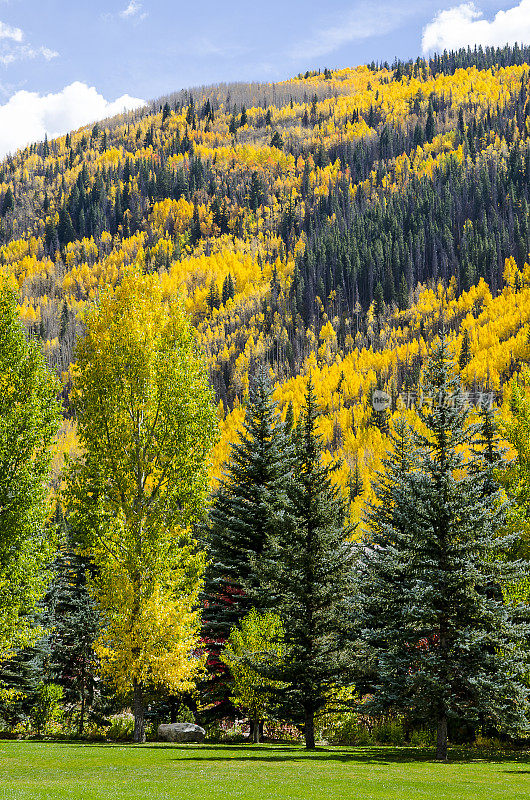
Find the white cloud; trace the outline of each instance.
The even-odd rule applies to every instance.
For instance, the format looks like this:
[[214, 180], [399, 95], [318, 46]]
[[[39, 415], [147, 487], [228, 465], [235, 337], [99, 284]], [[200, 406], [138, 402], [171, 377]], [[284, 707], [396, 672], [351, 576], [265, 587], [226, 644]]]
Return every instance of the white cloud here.
[[24, 36], [23, 31], [19, 28], [13, 27], [1, 21], [0, 22], [0, 39], [6, 39], [11, 40], [18, 43], [22, 42]]
[[356, 6], [352, 11], [339, 21], [329, 26], [320, 26], [313, 35], [293, 45], [290, 50], [290, 54], [293, 59], [301, 59], [308, 60], [328, 54], [349, 43], [366, 39], [376, 36], [384, 35], [399, 27], [404, 20], [418, 11], [418, 6], [415, 2], [387, 4], [364, 2]]
[[530, 43], [530, 0], [521, 0], [520, 4], [505, 11], [499, 11], [491, 22], [484, 18], [482, 13], [473, 2], [467, 2], [440, 12], [423, 30], [422, 49], [424, 54], [434, 51], [452, 50], [471, 45], [482, 45], [503, 46], [508, 43]]
[[119, 16], [125, 19], [134, 18], [141, 20], [145, 19], [147, 17], [147, 13], [142, 11], [143, 5], [135, 0], [130, 0], [129, 4], [124, 10], [120, 12]]
[[59, 56], [58, 52], [46, 47], [33, 48], [27, 45], [23, 46], [7, 52], [0, 53], [0, 63], [7, 67], [15, 61], [30, 59], [34, 59], [42, 56], [47, 62]]
[[125, 95], [112, 102], [107, 101], [96, 89], [80, 82], [74, 82], [57, 93], [42, 96], [34, 92], [20, 91], [13, 95], [8, 102], [0, 107], [0, 157], [32, 142], [42, 140], [47, 135], [52, 138], [104, 118], [145, 105], [143, 100]]
[[57, 52], [47, 47], [34, 47], [30, 44], [24, 41], [24, 32], [19, 28], [13, 27], [1, 21], [0, 22], [0, 64], [7, 66], [17, 61], [42, 57], [48, 61], [59, 56]]

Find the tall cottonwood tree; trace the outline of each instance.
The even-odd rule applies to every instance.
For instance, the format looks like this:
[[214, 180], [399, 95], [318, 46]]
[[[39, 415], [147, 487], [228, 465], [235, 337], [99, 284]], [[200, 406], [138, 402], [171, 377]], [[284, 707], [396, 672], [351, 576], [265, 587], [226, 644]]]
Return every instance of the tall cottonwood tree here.
[[355, 612], [368, 658], [374, 658], [375, 679], [367, 709], [376, 712], [399, 711], [422, 723], [434, 723], [437, 728], [437, 759], [446, 760], [450, 719], [486, 722], [515, 732], [527, 728], [528, 694], [525, 678], [529, 661], [524, 641], [528, 629], [521, 621], [523, 611], [516, 601], [505, 603], [502, 590], [518, 585], [527, 571], [525, 563], [507, 559], [517, 537], [502, 533], [507, 511], [491, 474], [496, 462], [487, 446], [483, 421], [472, 425], [469, 411], [461, 401], [462, 391], [445, 339], [435, 345], [425, 372], [423, 390], [431, 405], [419, 411], [421, 431], [400, 422], [393, 436], [393, 446], [374, 489], [375, 501], [369, 505], [366, 519], [367, 531], [359, 550]]
[[208, 458], [217, 434], [217, 421], [205, 366], [196, 348], [193, 329], [177, 303], [165, 300], [157, 280], [132, 268], [114, 291], [107, 291], [85, 316], [86, 334], [78, 344], [73, 393], [83, 457], [70, 468], [67, 501], [76, 529], [83, 530], [91, 556], [97, 568], [95, 594], [104, 624], [95, 646], [104, 671], [123, 695], [132, 694], [135, 719], [134, 741], [143, 742], [146, 692], [160, 684], [175, 692], [191, 688], [201, 660], [195, 655], [200, 624], [198, 603], [205, 558], [189, 534], [191, 524], [202, 514], [208, 486]]
[[0, 662], [5, 660], [16, 648], [28, 643], [31, 633], [31, 616], [45, 587], [44, 566], [51, 553], [50, 541], [45, 529], [50, 509], [47, 483], [53, 442], [59, 425], [58, 383], [47, 369], [43, 355], [35, 343], [26, 341], [23, 328], [18, 318], [16, 298], [8, 290], [0, 289]]

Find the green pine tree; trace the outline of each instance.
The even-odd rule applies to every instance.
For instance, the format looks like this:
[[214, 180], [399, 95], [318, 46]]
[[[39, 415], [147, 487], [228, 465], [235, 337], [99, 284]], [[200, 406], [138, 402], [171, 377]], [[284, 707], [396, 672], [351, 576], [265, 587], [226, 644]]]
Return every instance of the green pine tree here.
[[42, 677], [42, 654], [38, 642], [36, 644], [18, 651], [6, 661], [0, 664], [0, 719], [11, 729], [28, 718], [30, 711], [35, 699], [38, 684]]
[[207, 299], [207, 303], [211, 311], [219, 308], [221, 301], [218, 288], [216, 283], [213, 278], [210, 284], [209, 291]]
[[229, 299], [233, 299], [235, 293], [234, 284], [231, 274], [229, 273], [225, 278], [223, 282], [221, 301], [222, 305], [226, 305]]
[[286, 433], [290, 434], [294, 427], [294, 410], [292, 400], [289, 400], [286, 413], [285, 423], [285, 427]]
[[469, 363], [471, 359], [470, 342], [469, 331], [465, 327], [463, 336], [461, 349], [459, 357], [459, 364], [460, 370], [463, 370]]
[[[448, 723], [456, 719], [486, 723], [508, 730], [520, 730], [526, 726], [527, 689], [524, 680], [528, 657], [522, 646], [526, 628], [516, 622], [517, 604], [506, 604], [490, 587], [518, 585], [526, 568], [522, 562], [508, 562], [502, 557], [513, 545], [514, 537], [501, 535], [507, 512], [497, 491], [484, 492], [492, 470], [479, 445], [481, 425], [469, 424], [469, 409], [452, 399], [461, 397], [461, 388], [444, 338], [433, 350], [425, 372], [423, 389], [425, 396], [433, 398], [432, 406], [419, 412], [426, 429], [422, 434], [400, 422], [393, 436], [393, 447], [375, 486], [375, 498], [366, 515], [367, 533], [358, 551], [356, 613], [367, 654], [374, 656], [376, 676], [367, 710], [378, 712], [397, 711], [411, 716], [418, 722], [437, 725], [437, 759], [447, 759]], [[471, 458], [465, 462], [461, 448], [471, 447]]]
[[97, 677], [97, 664], [93, 646], [99, 627], [99, 620], [95, 604], [88, 590], [88, 576], [91, 566], [88, 559], [78, 553], [71, 531], [63, 524], [62, 542], [53, 565], [53, 578], [47, 594], [47, 612], [44, 624], [48, 631], [48, 675], [52, 681], [62, 687], [65, 701], [78, 709], [77, 726], [79, 736], [83, 733], [87, 709], [92, 704]]
[[10, 185], [9, 185], [5, 194], [3, 198], [1, 208], [1, 212], [2, 216], [3, 216], [10, 211], [14, 210], [14, 197], [12, 189]]
[[257, 583], [252, 557], [261, 552], [268, 539], [276, 533], [286, 501], [286, 487], [291, 470], [292, 448], [285, 435], [284, 428], [271, 394], [271, 387], [265, 369], [260, 368], [251, 384], [243, 429], [239, 443], [233, 445], [224, 476], [213, 499], [206, 536], [206, 542], [210, 563], [206, 576], [205, 590], [204, 635], [209, 644], [211, 672], [213, 676], [211, 692], [216, 692], [216, 672], [223, 672], [219, 667], [219, 652], [230, 634], [231, 630], [253, 606], [248, 593], [256, 589]]
[[66, 300], [63, 303], [61, 310], [60, 324], [59, 337], [62, 340], [66, 334], [68, 328], [69, 316], [68, 306]]
[[[351, 666], [345, 628], [344, 598], [349, 595], [353, 553], [353, 549], [347, 540], [351, 533], [347, 523], [346, 504], [332, 480], [335, 465], [325, 465], [322, 460], [323, 448], [317, 429], [319, 416], [312, 380], [309, 379], [302, 413], [294, 433], [295, 447], [294, 469], [289, 488], [289, 503], [282, 523], [269, 539], [267, 546], [256, 561], [260, 584], [256, 594], [258, 602], [269, 605], [282, 619], [285, 635], [286, 663], [278, 672], [273, 668], [268, 677], [288, 683], [284, 699], [294, 719], [303, 720], [307, 749], [315, 748], [315, 714], [322, 709], [331, 689], [351, 682]], [[267, 665], [258, 663], [256, 667], [268, 673]]]

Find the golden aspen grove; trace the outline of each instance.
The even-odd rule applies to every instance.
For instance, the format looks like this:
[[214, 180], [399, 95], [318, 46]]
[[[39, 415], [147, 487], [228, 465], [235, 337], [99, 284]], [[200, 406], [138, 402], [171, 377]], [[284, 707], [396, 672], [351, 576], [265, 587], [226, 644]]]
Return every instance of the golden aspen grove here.
[[[312, 372], [324, 415], [321, 427], [329, 455], [343, 461], [337, 477], [346, 492], [353, 476], [362, 490], [354, 500], [356, 514], [386, 447], [384, 432], [370, 423], [370, 391], [377, 381], [396, 398], [418, 373], [430, 342], [444, 317], [458, 358], [466, 335], [469, 354], [462, 360], [462, 377], [469, 390], [493, 390], [502, 407], [506, 385], [528, 359], [529, 283], [528, 177], [530, 173], [529, 70], [523, 49], [488, 53], [464, 52], [413, 63], [309, 73], [276, 85], [238, 85], [180, 92], [149, 107], [28, 148], [7, 159], [0, 170], [2, 205], [0, 268], [5, 282], [19, 294], [20, 314], [30, 336], [41, 341], [49, 364], [61, 377], [68, 406], [76, 336], [82, 331], [82, 312], [105, 288], [118, 286], [131, 265], [154, 276], [165, 298], [179, 298], [196, 328], [198, 342], [207, 357], [218, 406], [221, 436], [213, 457], [212, 482], [218, 476], [241, 423], [252, 363], [263, 360], [270, 367], [276, 398], [285, 412], [291, 400], [297, 418], [306, 374]], [[75, 426], [66, 414], [59, 452], [76, 451]]]

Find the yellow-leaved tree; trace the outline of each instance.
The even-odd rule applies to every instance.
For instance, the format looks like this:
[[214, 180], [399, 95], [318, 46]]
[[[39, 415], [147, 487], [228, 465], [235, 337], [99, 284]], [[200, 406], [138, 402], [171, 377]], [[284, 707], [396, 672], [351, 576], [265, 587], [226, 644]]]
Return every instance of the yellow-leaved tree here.
[[260, 613], [253, 607], [250, 612], [241, 620], [240, 625], [233, 628], [221, 655], [221, 659], [231, 670], [233, 681], [232, 702], [248, 714], [253, 723], [252, 736], [254, 743], [259, 743], [260, 722], [269, 718], [279, 689], [285, 688], [286, 684], [262, 675], [251, 666], [251, 659], [276, 668], [284, 663], [286, 656], [283, 627], [279, 616], [272, 612]]
[[96, 649], [106, 674], [124, 697], [131, 697], [135, 717], [134, 742], [145, 741], [144, 714], [146, 693], [153, 687], [164, 686], [174, 692], [191, 689], [202, 663], [199, 651], [200, 613], [198, 605], [205, 560], [190, 532], [192, 523], [202, 514], [208, 490], [208, 468], [211, 449], [217, 437], [218, 425], [206, 368], [195, 343], [195, 333], [177, 301], [164, 299], [157, 276], [145, 275], [131, 267], [115, 290], [108, 290], [85, 314], [86, 333], [78, 344], [72, 394], [83, 455], [69, 468], [65, 500], [73, 523], [81, 531], [97, 568], [94, 589], [103, 621]]

